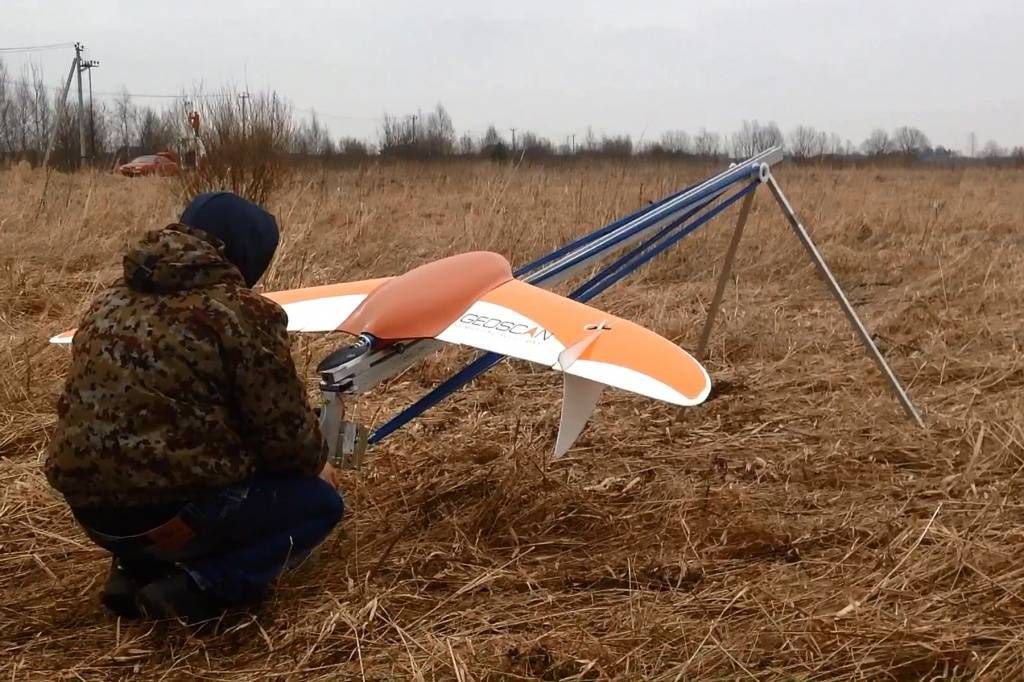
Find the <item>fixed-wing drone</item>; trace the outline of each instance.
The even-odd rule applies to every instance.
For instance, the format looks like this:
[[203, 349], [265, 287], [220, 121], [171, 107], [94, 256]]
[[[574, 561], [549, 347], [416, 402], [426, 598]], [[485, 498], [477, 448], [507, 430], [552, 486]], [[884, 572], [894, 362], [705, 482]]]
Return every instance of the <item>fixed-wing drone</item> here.
[[707, 398], [711, 385], [706, 371], [693, 357], [664, 338], [636, 324], [514, 278], [511, 267], [501, 255], [487, 252], [471, 252], [428, 263], [397, 277], [294, 290], [267, 294], [287, 311], [291, 330], [307, 332], [343, 331], [358, 337], [357, 342], [328, 356], [320, 365], [322, 391], [330, 393], [362, 393], [436, 348], [438, 340], [537, 363], [564, 374], [564, 399], [555, 455], [566, 453], [582, 430], [606, 385], [682, 406], [697, 405]]
[[[264, 294], [287, 311], [289, 332], [345, 332], [357, 337], [356, 342], [329, 355], [318, 367], [326, 405], [322, 415], [325, 434], [334, 434], [334, 448], [348, 454], [362, 451], [358, 428], [339, 420], [342, 413], [338, 396], [364, 393], [437, 348], [440, 342], [466, 346], [544, 365], [565, 375], [564, 401], [555, 455], [565, 454], [582, 430], [606, 385], [682, 406], [695, 405], [705, 400], [712, 384], [704, 368], [685, 351], [646, 328], [516, 279], [507, 260], [494, 252], [470, 252], [431, 262], [394, 277], [312, 287]], [[73, 331], [50, 339], [57, 343], [71, 341]]]
[[[707, 371], [690, 354], [652, 331], [589, 306], [587, 302], [688, 235], [743, 198], [739, 219], [703, 330], [698, 356], [704, 351], [756, 187], [766, 182], [863, 343], [878, 364], [910, 417], [922, 421], [854, 311], [770, 173], [771, 165], [782, 160], [781, 149], [772, 148], [693, 186], [680, 191], [578, 239], [514, 271], [504, 257], [491, 252], [472, 252], [433, 261], [394, 277], [310, 287], [264, 294], [285, 308], [289, 331], [323, 333], [342, 331], [357, 337], [355, 342], [330, 354], [317, 367], [324, 400], [320, 423], [332, 455], [345, 465], [356, 466], [367, 444], [377, 443], [507, 356], [533, 362], [564, 374], [564, 401], [554, 453], [559, 457], [570, 449], [590, 417], [606, 385], [679, 406], [695, 406], [706, 400], [712, 387]], [[360, 425], [344, 421], [341, 396], [365, 393], [438, 349], [445, 342], [486, 351], [481, 357], [370, 433]], [[564, 297], [545, 289], [589, 270], [589, 276]], [[72, 330], [51, 338], [53, 343], [71, 343]], [[598, 261], [618, 253], [611, 263], [594, 270]]]

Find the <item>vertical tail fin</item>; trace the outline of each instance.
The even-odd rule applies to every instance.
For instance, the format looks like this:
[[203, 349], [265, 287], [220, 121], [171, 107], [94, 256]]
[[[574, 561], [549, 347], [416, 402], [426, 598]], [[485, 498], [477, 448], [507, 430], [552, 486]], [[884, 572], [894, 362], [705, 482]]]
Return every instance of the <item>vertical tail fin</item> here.
[[605, 384], [568, 374], [564, 374], [564, 395], [558, 435], [555, 447], [555, 457], [561, 457], [570, 449], [583, 429], [594, 410], [604, 388]]

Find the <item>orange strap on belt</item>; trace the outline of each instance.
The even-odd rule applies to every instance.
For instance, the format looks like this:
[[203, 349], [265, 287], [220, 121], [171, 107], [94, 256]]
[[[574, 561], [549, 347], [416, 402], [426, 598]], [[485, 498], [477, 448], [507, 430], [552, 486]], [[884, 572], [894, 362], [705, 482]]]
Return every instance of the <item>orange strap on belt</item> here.
[[172, 551], [182, 548], [195, 536], [194, 530], [177, 515], [167, 522], [145, 533], [157, 548], [167, 551]]

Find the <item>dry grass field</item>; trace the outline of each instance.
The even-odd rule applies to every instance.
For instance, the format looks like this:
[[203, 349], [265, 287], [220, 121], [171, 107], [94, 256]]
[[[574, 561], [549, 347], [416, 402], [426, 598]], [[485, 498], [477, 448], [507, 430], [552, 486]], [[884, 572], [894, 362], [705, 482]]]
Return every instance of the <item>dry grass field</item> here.
[[[73, 325], [94, 292], [119, 274], [121, 246], [144, 230], [171, 222], [179, 209], [172, 180], [129, 180], [102, 174], [50, 175], [20, 167], [0, 171], [0, 672], [5, 679], [371, 679], [375, 680], [658, 679], [1024, 679], [1024, 365], [1021, 314], [1024, 292], [1024, 172], [899, 168], [833, 170], [781, 166], [778, 177], [851, 298], [925, 415], [928, 431], [917, 430], [900, 411], [766, 192], [758, 195], [707, 363], [717, 389], [708, 405], [682, 411], [610, 390], [570, 456], [550, 460], [561, 399], [561, 379], [523, 364], [504, 364], [380, 446], [367, 467], [346, 477], [347, 521], [314, 558], [281, 580], [272, 600], [253, 613], [230, 614], [216, 627], [197, 632], [176, 624], [117, 622], [98, 605], [107, 556], [87, 543], [39, 470], [69, 352], [46, 344], [47, 336]], [[482, 164], [388, 166], [296, 175], [270, 203], [284, 230], [283, 247], [265, 286], [275, 289], [388, 274], [461, 250], [494, 249], [518, 264], [711, 172], [712, 168], [652, 164], [517, 168]], [[693, 349], [733, 221], [725, 216], [595, 302]], [[473, 356], [452, 351], [437, 356], [352, 407], [359, 418], [376, 423]], [[295, 337], [294, 352], [315, 396], [312, 367], [339, 339]]]

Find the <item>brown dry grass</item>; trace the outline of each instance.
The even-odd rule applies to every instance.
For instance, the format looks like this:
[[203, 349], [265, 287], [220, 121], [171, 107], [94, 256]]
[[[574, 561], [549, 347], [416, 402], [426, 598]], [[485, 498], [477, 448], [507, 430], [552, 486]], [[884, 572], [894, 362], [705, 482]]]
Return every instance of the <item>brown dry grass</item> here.
[[[969, 677], [1019, 680], [1024, 673], [1024, 517], [1021, 300], [1024, 289], [1024, 173], [980, 171], [782, 169], [780, 178], [849, 293], [920, 405], [931, 428], [922, 434], [903, 417], [765, 193], [758, 197], [709, 360], [718, 396], [704, 407], [681, 412], [616, 392], [608, 395], [577, 449], [565, 461], [549, 462], [560, 399], [559, 378], [521, 366], [502, 366], [381, 447], [372, 465], [346, 482], [350, 516], [317, 557], [282, 581], [273, 600], [256, 613], [231, 616], [214, 632], [195, 633], [178, 625], [117, 623], [97, 606], [106, 563], [102, 552], [89, 546], [39, 472], [68, 351], [45, 345], [46, 336], [72, 324], [96, 288], [116, 275], [120, 245], [143, 229], [170, 221], [177, 209], [168, 183], [87, 175], [50, 177], [48, 198], [41, 205], [42, 175], [20, 168], [0, 173], [0, 673], [11, 679], [248, 678], [331, 679], [791, 679]], [[285, 190], [272, 205], [287, 234], [269, 285], [278, 288], [392, 273], [437, 256], [472, 248], [496, 249], [519, 263], [705, 173], [701, 168], [650, 165], [518, 169], [466, 165], [389, 167], [308, 175]], [[730, 230], [722, 219], [598, 302], [692, 348]], [[463, 356], [447, 352], [356, 407], [369, 420], [415, 396], [452, 370]], [[329, 340], [302, 338], [294, 345], [305, 372], [330, 346]]]

